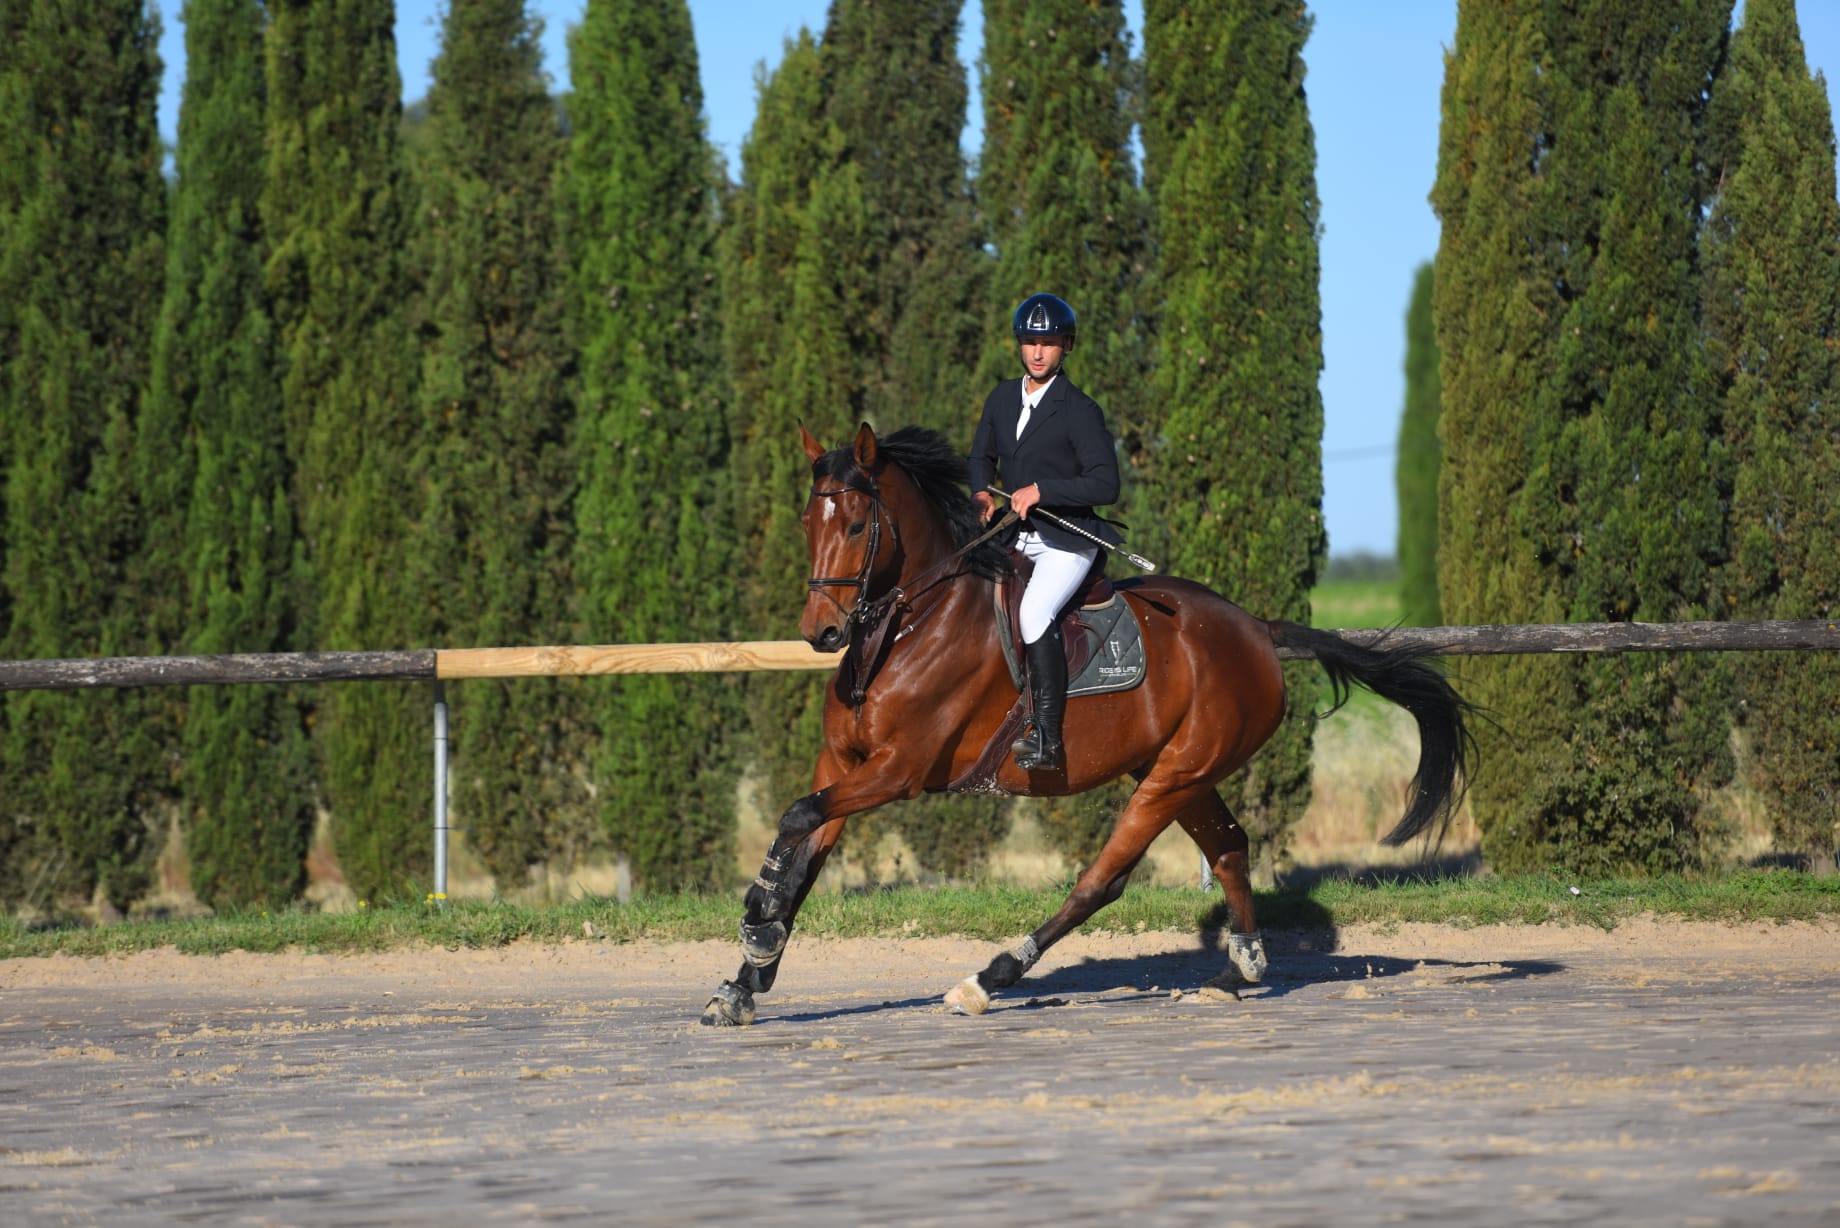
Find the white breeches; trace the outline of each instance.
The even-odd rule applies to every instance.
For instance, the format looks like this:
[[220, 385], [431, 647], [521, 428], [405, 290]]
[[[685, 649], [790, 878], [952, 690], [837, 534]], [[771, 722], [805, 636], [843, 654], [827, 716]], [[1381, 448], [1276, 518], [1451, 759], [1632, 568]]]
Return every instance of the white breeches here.
[[1017, 546], [1034, 564], [1034, 570], [1021, 599], [1019, 619], [1024, 643], [1034, 643], [1042, 637], [1091, 569], [1097, 554], [1097, 547], [1079, 551], [1070, 551], [1048, 544], [1037, 533], [1024, 531], [1017, 540]]

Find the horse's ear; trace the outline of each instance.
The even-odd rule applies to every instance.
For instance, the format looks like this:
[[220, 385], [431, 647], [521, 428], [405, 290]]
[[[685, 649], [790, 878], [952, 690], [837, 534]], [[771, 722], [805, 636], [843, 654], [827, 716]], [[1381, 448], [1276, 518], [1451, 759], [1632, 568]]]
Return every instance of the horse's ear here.
[[824, 454], [825, 450], [817, 440], [801, 422], [799, 426], [802, 444], [809, 459], [814, 463]]
[[877, 458], [877, 441], [874, 433], [868, 423], [864, 422], [860, 426], [853, 443], [854, 458], [858, 466], [865, 471], [873, 469]]

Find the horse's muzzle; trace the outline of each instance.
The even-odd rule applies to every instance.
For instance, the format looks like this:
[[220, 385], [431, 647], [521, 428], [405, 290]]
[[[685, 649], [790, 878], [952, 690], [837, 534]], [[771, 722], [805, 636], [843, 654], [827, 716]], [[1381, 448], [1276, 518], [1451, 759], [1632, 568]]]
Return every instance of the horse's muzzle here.
[[805, 637], [808, 643], [817, 651], [830, 653], [840, 651], [845, 645], [846, 637], [842, 629], [834, 625], [827, 625], [813, 633], [807, 633]]

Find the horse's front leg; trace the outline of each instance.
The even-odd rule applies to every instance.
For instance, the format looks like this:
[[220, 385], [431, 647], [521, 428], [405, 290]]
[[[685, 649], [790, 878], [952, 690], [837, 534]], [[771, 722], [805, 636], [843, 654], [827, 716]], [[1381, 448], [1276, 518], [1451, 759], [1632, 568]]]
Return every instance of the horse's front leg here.
[[743, 961], [735, 977], [722, 983], [706, 1004], [701, 1023], [711, 1026], [747, 1026], [755, 1021], [754, 995], [772, 989], [796, 913], [844, 826], [843, 818], [819, 822], [816, 827], [801, 827], [822, 811], [818, 793], [800, 799], [781, 819], [780, 832], [766, 854], [760, 872], [746, 893], [744, 914], [739, 927]]
[[[823, 787], [794, 803], [782, 816], [777, 835], [752, 886], [748, 889], [740, 928], [743, 962], [735, 977], [722, 983], [706, 1004], [701, 1021], [708, 1026], [747, 1026], [755, 1020], [754, 996], [772, 988], [796, 916], [843, 829], [847, 816], [911, 794], [900, 779], [875, 770], [873, 759], [830, 787]], [[833, 774], [820, 767], [820, 778]]]

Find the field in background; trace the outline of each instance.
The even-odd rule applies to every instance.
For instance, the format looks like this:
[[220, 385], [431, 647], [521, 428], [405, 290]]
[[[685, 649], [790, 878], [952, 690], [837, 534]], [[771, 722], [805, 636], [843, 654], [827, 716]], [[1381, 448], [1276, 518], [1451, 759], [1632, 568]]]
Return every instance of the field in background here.
[[[1418, 737], [1414, 721], [1403, 709], [1362, 690], [1341, 710], [1318, 725], [1313, 758], [1313, 799], [1291, 851], [1290, 862], [1300, 872], [1313, 878], [1426, 863], [1428, 851], [1418, 844], [1396, 850], [1378, 843], [1404, 813], [1406, 785], [1417, 765]], [[1396, 578], [1332, 578], [1312, 590], [1312, 625], [1327, 630], [1394, 626], [1401, 618]], [[1434, 855], [1436, 865], [1445, 871], [1478, 869], [1480, 865], [1478, 834], [1466, 806]], [[1321, 687], [1323, 710], [1329, 705], [1327, 684]]]

